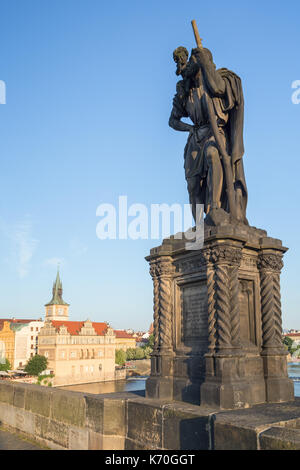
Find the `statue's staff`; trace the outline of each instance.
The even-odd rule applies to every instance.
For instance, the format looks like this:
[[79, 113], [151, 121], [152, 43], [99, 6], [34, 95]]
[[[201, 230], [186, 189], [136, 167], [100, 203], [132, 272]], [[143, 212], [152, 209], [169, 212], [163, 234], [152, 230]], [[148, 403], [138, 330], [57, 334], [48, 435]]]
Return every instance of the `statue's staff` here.
[[[229, 211], [232, 216], [236, 218], [235, 190], [234, 192], [233, 175], [231, 161], [231, 157], [227, 153], [221, 140], [219, 131], [216, 119], [214, 119], [215, 114], [213, 106], [212, 100], [209, 95], [205, 91], [205, 96], [208, 109], [208, 113], [211, 118], [210, 122], [214, 136], [222, 157], [224, 169], [226, 184], [226, 189], [229, 207]], [[200, 37], [197, 25], [195, 20], [191, 21], [197, 46], [199, 49], [203, 49], [202, 40]]]
[[198, 48], [203, 49], [202, 40], [200, 37], [197, 25], [195, 20], [193, 20], [191, 21], [195, 38], [196, 42]]

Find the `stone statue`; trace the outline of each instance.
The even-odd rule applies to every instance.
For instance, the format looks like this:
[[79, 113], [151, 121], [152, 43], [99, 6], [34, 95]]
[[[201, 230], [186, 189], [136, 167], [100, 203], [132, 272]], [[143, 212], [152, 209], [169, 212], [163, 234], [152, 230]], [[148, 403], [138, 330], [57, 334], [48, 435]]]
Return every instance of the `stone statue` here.
[[[188, 247], [185, 238], [169, 237], [159, 246], [152, 249], [148, 258], [153, 283], [154, 313], [153, 330], [155, 339], [151, 362], [151, 374], [146, 384], [146, 398], [183, 401], [219, 409], [242, 409], [258, 404], [288, 402], [294, 399], [293, 383], [288, 377], [286, 355], [282, 342], [282, 321], [280, 283], [280, 275], [283, 265], [283, 256], [287, 249], [280, 240], [269, 237], [266, 231], [249, 226], [246, 217], [247, 193], [243, 165], [243, 124], [244, 104], [241, 80], [236, 74], [226, 69], [216, 70], [211, 52], [203, 47], [194, 19], [192, 23], [198, 48], [192, 50], [190, 57], [186, 48], [178, 47], [174, 52], [174, 59], [177, 65], [177, 75], [183, 78], [178, 82], [169, 123], [172, 128], [189, 133], [184, 155], [186, 177], [192, 210], [197, 227], [202, 225], [204, 234], [203, 243]], [[204, 206], [206, 216], [204, 225], [199, 217], [198, 205]], [[191, 124], [184, 122], [184, 118], [190, 118]]]
[[[182, 79], [178, 82], [169, 124], [174, 130], [190, 132], [188, 138], [184, 153], [184, 165], [191, 207], [194, 219], [196, 220], [196, 204], [204, 204], [204, 210], [207, 215], [206, 220], [209, 224], [216, 225], [225, 221], [234, 223], [238, 222], [248, 224], [246, 217], [247, 192], [242, 159], [244, 153], [243, 136], [244, 102], [241, 80], [235, 73], [224, 68], [216, 70], [211, 52], [201, 46], [193, 49], [190, 58], [187, 49], [179, 46], [172, 55], [177, 65], [176, 75], [182, 75]], [[184, 123], [181, 118], [190, 118], [192, 124]]]

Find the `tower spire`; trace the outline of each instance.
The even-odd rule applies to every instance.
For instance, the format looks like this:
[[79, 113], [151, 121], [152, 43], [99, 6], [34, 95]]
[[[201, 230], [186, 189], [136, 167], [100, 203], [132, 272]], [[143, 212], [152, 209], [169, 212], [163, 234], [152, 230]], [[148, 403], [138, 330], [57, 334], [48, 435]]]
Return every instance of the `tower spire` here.
[[59, 267], [58, 263], [56, 279], [53, 284], [52, 293], [52, 298], [50, 302], [45, 305], [46, 309], [46, 318], [49, 318], [59, 320], [68, 320], [68, 310], [69, 304], [64, 301], [62, 297], [63, 292], [62, 283], [60, 278]]

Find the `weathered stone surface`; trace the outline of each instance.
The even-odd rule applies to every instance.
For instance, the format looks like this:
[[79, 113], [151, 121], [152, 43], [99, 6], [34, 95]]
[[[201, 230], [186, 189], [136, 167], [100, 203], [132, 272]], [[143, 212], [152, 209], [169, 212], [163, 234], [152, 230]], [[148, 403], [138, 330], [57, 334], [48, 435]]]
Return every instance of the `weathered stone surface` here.
[[31, 435], [35, 435], [35, 417], [33, 413], [25, 411], [24, 409], [19, 409], [17, 408], [13, 411], [15, 411], [15, 427], [16, 429], [24, 432]]
[[101, 433], [90, 430], [89, 431], [89, 440], [88, 449], [91, 450], [102, 450], [103, 448], [103, 436]]
[[104, 434], [103, 439], [102, 450], [124, 450], [125, 448], [125, 437], [113, 436], [105, 436]]
[[2, 403], [6, 403], [13, 404], [13, 394], [12, 390], [13, 382], [3, 381], [0, 380], [0, 398]]
[[162, 411], [162, 404], [154, 400], [138, 399], [133, 401], [129, 400], [127, 404], [127, 420], [128, 418], [127, 427], [127, 438], [135, 442], [144, 449], [162, 449], [162, 422], [163, 418]]
[[97, 433], [103, 433], [103, 426], [104, 404], [104, 399], [100, 397], [93, 395], [89, 394], [85, 395], [86, 409], [86, 418], [87, 426]]
[[105, 437], [112, 436], [119, 436], [124, 438], [126, 430], [126, 404], [125, 400], [104, 399], [104, 413], [103, 430], [103, 434]]
[[[9, 404], [5, 402], [0, 402], [0, 423], [11, 427], [14, 428], [16, 427], [16, 408]], [[1, 399], [1, 394], [0, 396], [0, 401]]]
[[[26, 399], [38, 397], [37, 391], [46, 397], [50, 397], [51, 410], [55, 401], [55, 419], [41, 415], [42, 407], [40, 400], [35, 412], [2, 401], [0, 394], [0, 422], [19, 430], [44, 442], [51, 448], [77, 450], [81, 449], [132, 450], [163, 449], [167, 450], [234, 449], [299, 449], [300, 417], [300, 399], [287, 403], [257, 405], [252, 408], [228, 411], [221, 411], [215, 407], [207, 407], [152, 399], [138, 398], [129, 393], [125, 394], [117, 393], [92, 397], [74, 392], [42, 388], [35, 386], [10, 383], [6, 389], [5, 400], [11, 399], [6, 395], [10, 390], [13, 397], [15, 389], [26, 390]], [[69, 422], [77, 420], [77, 424]], [[21, 391], [18, 400], [22, 397]], [[102, 428], [101, 432], [95, 430]], [[94, 415], [95, 419], [90, 418]]]
[[225, 409], [239, 409], [262, 403], [288, 402], [294, 398], [293, 385], [287, 374], [286, 356], [281, 339], [282, 328], [280, 294], [280, 271], [283, 265], [282, 258], [286, 250], [280, 241], [267, 237], [266, 232], [246, 225], [230, 223], [213, 227], [205, 223], [204, 228], [205, 235], [203, 248], [192, 251], [186, 247], [186, 238], [163, 240], [162, 245], [151, 250], [148, 258], [154, 286], [154, 330], [155, 342], [151, 362], [151, 375], [146, 384], [146, 396], [153, 399], [178, 400]]
[[259, 437], [260, 450], [300, 450], [300, 429], [293, 429], [286, 427], [278, 427], [273, 427], [261, 433]]
[[88, 429], [82, 429], [73, 427], [69, 427], [69, 449], [72, 450], [86, 450], [88, 449], [89, 441], [89, 433]]
[[55, 420], [60, 421], [77, 426], [84, 426], [86, 417], [86, 406], [85, 401], [84, 394], [75, 392], [57, 390], [53, 393], [52, 404], [52, 408], [51, 417]]
[[258, 449], [258, 437], [262, 432], [271, 427], [280, 425], [287, 426], [291, 420], [291, 426], [296, 426], [300, 417], [300, 399], [296, 399], [295, 402], [281, 404], [263, 405], [258, 405], [248, 409], [223, 412], [217, 413], [214, 422], [214, 448], [217, 450], [253, 450]]
[[184, 342], [189, 341], [194, 338], [197, 340], [201, 336], [207, 337], [207, 327], [208, 323], [207, 314], [207, 289], [206, 282], [197, 283], [187, 284], [182, 290], [182, 321], [183, 325], [182, 332], [182, 341]]
[[21, 383], [20, 385], [19, 383], [18, 386], [14, 387], [13, 404], [15, 406], [21, 408], [25, 408], [25, 401], [26, 387], [22, 387]]
[[[146, 445], [126, 437], [125, 444], [125, 450], [135, 450], [139, 451], [148, 450], [150, 449]], [[156, 450], [161, 450], [158, 448], [156, 448]]]
[[237, 426], [233, 424], [224, 422], [215, 423], [214, 432], [214, 450], [257, 450], [257, 438], [259, 430], [255, 428], [250, 428]]
[[[211, 52], [200, 44], [200, 38], [198, 33], [197, 48], [192, 50], [190, 57], [186, 48], [181, 46], [175, 49], [173, 53], [173, 58], [177, 65], [176, 75], [182, 77], [176, 86], [176, 94], [173, 101], [173, 106], [169, 120], [169, 125], [175, 130], [188, 133], [188, 138], [184, 153], [184, 166], [193, 218], [196, 222], [198, 205], [202, 204], [212, 225], [220, 225], [231, 218], [237, 223], [247, 224], [246, 214], [247, 198], [247, 190], [243, 167], [244, 146], [243, 141], [244, 101], [241, 79], [234, 73], [225, 69], [216, 69]], [[220, 109], [224, 120], [224, 112], [228, 126], [234, 132], [222, 133], [216, 123], [221, 118]], [[227, 102], [231, 103], [233, 114], [226, 109]], [[189, 116], [191, 123], [183, 122], [182, 118]], [[193, 27], [196, 27], [193, 20]]]
[[179, 449], [182, 450], [207, 450], [209, 447], [209, 435], [208, 428], [210, 416], [203, 415], [204, 413], [196, 406], [183, 405], [176, 403], [169, 405], [165, 405], [163, 408], [163, 440], [162, 445], [164, 449], [173, 450]]
[[43, 387], [36, 385], [31, 386], [33, 387], [26, 387], [25, 400], [25, 409], [37, 414], [48, 417], [50, 416], [51, 391]]
[[65, 448], [69, 448], [69, 434], [67, 425], [58, 421], [55, 421], [51, 419], [36, 415], [35, 418], [35, 435], [45, 440], [50, 441], [59, 445]]

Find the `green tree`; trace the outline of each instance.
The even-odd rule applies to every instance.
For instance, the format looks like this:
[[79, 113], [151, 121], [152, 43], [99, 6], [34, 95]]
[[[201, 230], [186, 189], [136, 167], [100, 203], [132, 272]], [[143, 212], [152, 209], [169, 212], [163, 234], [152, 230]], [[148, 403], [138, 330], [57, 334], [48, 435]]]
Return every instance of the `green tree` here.
[[135, 348], [128, 348], [126, 351], [126, 360], [130, 361], [135, 359], [136, 353], [136, 352]]
[[48, 361], [46, 357], [44, 356], [39, 355], [35, 355], [28, 361], [24, 369], [28, 374], [37, 376], [46, 369], [47, 369]]
[[11, 365], [8, 359], [5, 359], [5, 362], [3, 363], [0, 362], [0, 371], [6, 371], [11, 370]]
[[148, 343], [147, 346], [151, 348], [153, 351], [154, 343], [154, 336], [155, 335], [151, 334], [148, 339]]
[[123, 350], [116, 350], [115, 353], [115, 363], [121, 366], [123, 366], [125, 364], [126, 360], [126, 352]]
[[145, 352], [143, 348], [139, 347], [137, 349], [136, 347], [135, 354], [135, 358], [136, 360], [140, 360], [145, 358]]
[[288, 351], [291, 355], [297, 350], [297, 347], [294, 346], [294, 342], [290, 337], [286, 336], [285, 336], [283, 340], [283, 344], [284, 344]]
[[151, 354], [153, 350], [151, 347], [147, 346], [145, 347], [144, 348], [144, 354], [146, 359], [149, 359]]

